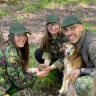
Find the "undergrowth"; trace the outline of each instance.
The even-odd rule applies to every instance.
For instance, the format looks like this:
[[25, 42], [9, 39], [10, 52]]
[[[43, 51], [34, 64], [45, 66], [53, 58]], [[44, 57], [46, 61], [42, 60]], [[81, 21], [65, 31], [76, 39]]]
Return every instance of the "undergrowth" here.
[[[37, 80], [36, 80], [33, 88], [34, 92], [38, 92], [37, 91], [39, 92], [41, 88], [49, 88], [53, 86], [60, 88], [61, 86], [61, 85], [57, 83], [58, 78], [57, 77], [57, 70], [51, 70], [53, 71], [49, 72], [50, 73], [46, 76], [42, 78], [37, 78]], [[38, 67], [38, 63], [35, 59], [34, 57], [34, 53], [38, 45], [39, 44], [31, 44], [30, 47], [30, 61], [31, 67]]]

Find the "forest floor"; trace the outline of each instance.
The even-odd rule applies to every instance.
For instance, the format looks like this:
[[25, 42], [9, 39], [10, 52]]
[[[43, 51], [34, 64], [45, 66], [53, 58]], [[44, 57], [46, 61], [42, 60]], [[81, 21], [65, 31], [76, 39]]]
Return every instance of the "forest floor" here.
[[39, 11], [35, 12], [26, 12], [22, 11], [22, 7], [16, 8], [18, 7], [14, 6], [9, 7], [9, 5], [5, 3], [3, 4], [0, 3], [0, 8], [4, 9], [5, 8], [9, 9], [10, 12], [10, 16], [8, 16], [0, 17], [0, 30], [3, 34], [5, 39], [7, 39], [8, 31], [8, 29], [11, 23], [15, 21], [15, 16], [20, 19], [19, 17], [23, 17], [25, 19], [22, 22], [32, 34], [29, 38], [29, 42], [31, 43], [35, 42], [39, 42], [44, 33], [45, 29], [46, 19], [46, 17], [52, 13], [57, 14], [60, 18], [62, 24], [63, 19], [69, 14], [75, 14], [79, 15], [86, 25], [86, 27], [88, 22], [92, 27], [91, 28], [91, 29], [95, 29], [93, 28], [96, 27], [96, 3], [93, 3], [89, 5], [85, 4], [79, 4], [65, 5], [63, 6], [57, 5], [53, 8], [50, 8], [46, 7], [43, 9]]
[[[6, 8], [6, 7], [10, 9], [10, 15], [11, 16], [8, 16], [0, 17], [0, 32], [2, 32], [4, 36], [4, 39], [7, 40], [8, 38], [8, 29], [10, 25], [13, 21], [14, 21], [16, 20], [12, 17], [18, 16], [16, 17], [22, 17], [23, 15], [24, 19], [22, 22], [25, 24], [26, 28], [27, 26], [28, 32], [29, 30], [32, 34], [33, 35], [29, 36], [29, 41], [30, 43], [34, 43], [39, 42], [43, 35], [45, 30], [46, 18], [46, 17], [52, 13], [57, 14], [60, 18], [61, 22], [62, 22], [66, 15], [67, 16], [69, 14], [76, 14], [80, 16], [81, 16], [82, 19], [86, 25], [87, 27], [87, 23], [88, 23], [93, 27], [89, 28], [93, 30], [95, 27], [96, 29], [96, 3], [93, 3], [89, 5], [85, 4], [73, 4], [69, 6], [70, 5], [63, 5], [65, 6], [56, 5], [53, 9], [52, 7], [50, 8], [46, 7], [43, 9], [37, 12], [24, 12], [22, 11], [22, 7], [20, 8], [16, 8], [15, 6], [11, 6], [11, 10], [9, 7], [10, 6], [6, 3], [2, 4], [0, 2], [0, 8]], [[34, 95], [31, 89], [29, 88], [30, 89], [26, 89], [20, 93], [18, 93], [14, 96], [56, 96], [58, 90], [54, 88], [55, 89], [51, 89], [44, 90], [46, 92], [38, 95]], [[48, 93], [49, 92], [51, 93], [48, 95], [45, 94]], [[55, 91], [55, 95], [53, 94]], [[52, 91], [50, 92], [49, 90], [50, 90]]]

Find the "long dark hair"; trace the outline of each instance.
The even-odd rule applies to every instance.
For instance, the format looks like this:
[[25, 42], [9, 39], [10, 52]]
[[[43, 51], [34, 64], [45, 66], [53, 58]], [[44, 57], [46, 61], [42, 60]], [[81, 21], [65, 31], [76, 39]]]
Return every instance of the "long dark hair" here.
[[28, 38], [27, 36], [27, 40], [24, 46], [25, 47], [19, 48], [17, 48], [16, 45], [14, 37], [14, 34], [11, 33], [9, 36], [9, 39], [8, 40], [12, 43], [15, 48], [20, 50], [21, 54], [21, 58], [20, 56], [22, 62], [22, 66], [23, 70], [26, 70], [27, 67], [29, 67], [29, 47]]

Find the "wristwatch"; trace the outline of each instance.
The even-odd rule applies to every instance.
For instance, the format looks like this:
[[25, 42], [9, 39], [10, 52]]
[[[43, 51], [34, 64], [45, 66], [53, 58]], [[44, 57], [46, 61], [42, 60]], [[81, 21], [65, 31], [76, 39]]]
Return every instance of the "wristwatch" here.
[[79, 70], [80, 71], [80, 75], [82, 75], [83, 74], [82, 69], [81, 67]]

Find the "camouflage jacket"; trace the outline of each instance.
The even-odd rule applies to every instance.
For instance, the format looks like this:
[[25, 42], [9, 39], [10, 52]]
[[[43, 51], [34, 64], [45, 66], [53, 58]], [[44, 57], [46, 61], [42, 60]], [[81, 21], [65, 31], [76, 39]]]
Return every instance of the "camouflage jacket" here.
[[13, 82], [16, 86], [20, 88], [24, 88], [33, 83], [34, 80], [32, 79], [36, 79], [33, 77], [37, 77], [33, 74], [32, 74], [25, 72], [22, 71], [22, 67], [20, 58], [19, 56], [21, 55], [18, 55], [20, 51], [18, 49], [14, 48], [11, 42], [7, 42], [4, 46], [0, 48], [0, 96], [6, 92], [10, 87], [12, 83]]
[[49, 47], [47, 48], [49, 48], [47, 52], [44, 52], [43, 56], [42, 57], [43, 59], [47, 59], [52, 61], [54, 59], [57, 61], [53, 62], [51, 63], [54, 64], [55, 64], [58, 69], [62, 69], [63, 67], [63, 66], [64, 52], [61, 52], [60, 49], [62, 45], [62, 43], [67, 42], [68, 41], [66, 37], [64, 36], [66, 35], [61, 34], [63, 35], [58, 35], [56, 39], [53, 39], [51, 36], [49, 39]]

